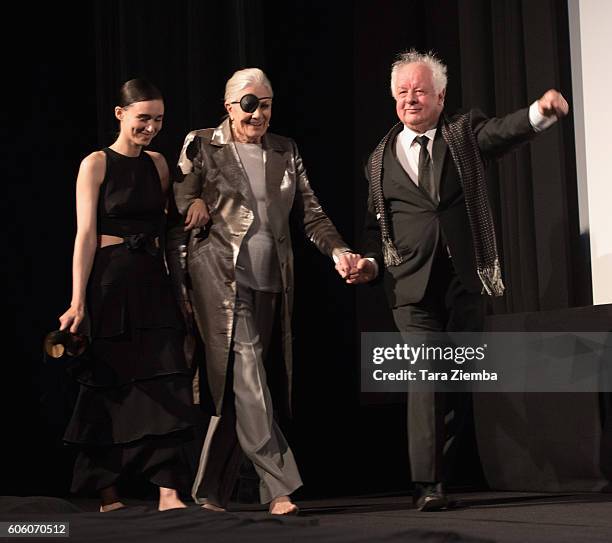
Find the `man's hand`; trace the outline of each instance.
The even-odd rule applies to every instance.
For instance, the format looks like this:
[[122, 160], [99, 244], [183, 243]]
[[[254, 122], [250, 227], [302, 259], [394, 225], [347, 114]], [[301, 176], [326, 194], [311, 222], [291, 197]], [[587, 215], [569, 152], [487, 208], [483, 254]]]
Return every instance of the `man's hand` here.
[[365, 258], [360, 258], [356, 265], [355, 272], [350, 274], [346, 281], [349, 284], [362, 284], [373, 280], [377, 274], [377, 265], [369, 259]]
[[197, 197], [190, 206], [187, 213], [184, 230], [190, 230], [197, 227], [203, 227], [209, 222], [210, 218], [206, 203], [201, 199]]
[[550, 89], [538, 101], [538, 108], [540, 113], [546, 117], [551, 117], [553, 116], [559, 118], [564, 117], [569, 111], [569, 105], [563, 96], [556, 89]]

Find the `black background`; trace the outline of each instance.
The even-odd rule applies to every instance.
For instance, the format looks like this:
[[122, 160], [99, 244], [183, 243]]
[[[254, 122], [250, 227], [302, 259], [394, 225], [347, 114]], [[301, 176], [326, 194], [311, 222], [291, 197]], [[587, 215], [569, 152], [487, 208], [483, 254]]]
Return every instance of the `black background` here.
[[[61, 444], [62, 429], [70, 412], [72, 385], [64, 374], [42, 366], [41, 342], [45, 333], [57, 327], [57, 317], [67, 308], [71, 291], [71, 258], [75, 229], [74, 185], [80, 159], [113, 141], [116, 126], [113, 116], [114, 94], [123, 81], [143, 75], [157, 84], [165, 96], [166, 112], [163, 131], [151, 145], [175, 165], [185, 134], [191, 129], [215, 126], [220, 122], [225, 81], [240, 67], [259, 66], [269, 75], [275, 94], [271, 131], [296, 139], [313, 185], [327, 212], [347, 241], [358, 246], [367, 190], [362, 171], [367, 155], [396, 119], [389, 87], [389, 68], [397, 53], [411, 47], [436, 50], [448, 66], [447, 110], [477, 106], [490, 115], [502, 115], [532, 102], [550, 87], [558, 88], [572, 103], [566, 1], [560, 0], [308, 1], [304, 0], [146, 1], [98, 0], [71, 4], [69, 12], [59, 3], [21, 9], [4, 23], [16, 26], [18, 38], [3, 45], [7, 61], [4, 175], [9, 197], [4, 200], [7, 339], [4, 351], [3, 465], [0, 494], [66, 494], [70, 479], [71, 455]], [[296, 266], [294, 418], [287, 432], [305, 481], [303, 495], [316, 496], [406, 490], [409, 486], [404, 406], [402, 397], [359, 395], [359, 331], [394, 329], [380, 288], [343, 286], [331, 263], [304, 240], [295, 239]], [[495, 314], [558, 309], [591, 304], [588, 242], [578, 231], [572, 116], [536, 140], [516, 151], [490, 170], [491, 196], [503, 250], [507, 295], [489, 309]], [[478, 468], [468, 461], [457, 482], [478, 482]], [[26, 100], [31, 93], [29, 117]]]

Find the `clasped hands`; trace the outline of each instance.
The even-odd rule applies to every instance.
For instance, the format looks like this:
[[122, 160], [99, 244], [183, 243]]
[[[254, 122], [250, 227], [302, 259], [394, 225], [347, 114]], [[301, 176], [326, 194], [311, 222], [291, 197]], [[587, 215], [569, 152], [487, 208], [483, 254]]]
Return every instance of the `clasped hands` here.
[[345, 280], [347, 284], [359, 284], [366, 283], [372, 280], [376, 277], [377, 267], [370, 259], [364, 258], [359, 254], [348, 252], [346, 252], [339, 255], [335, 267], [341, 277]]

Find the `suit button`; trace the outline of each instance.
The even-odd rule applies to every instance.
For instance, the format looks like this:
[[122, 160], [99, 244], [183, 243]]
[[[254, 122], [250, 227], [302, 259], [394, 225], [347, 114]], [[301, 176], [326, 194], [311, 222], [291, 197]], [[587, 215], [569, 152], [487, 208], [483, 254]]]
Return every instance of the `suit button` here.
[[282, 235], [278, 238], [278, 242], [281, 243], [283, 243], [286, 239], [287, 238], [283, 235]]

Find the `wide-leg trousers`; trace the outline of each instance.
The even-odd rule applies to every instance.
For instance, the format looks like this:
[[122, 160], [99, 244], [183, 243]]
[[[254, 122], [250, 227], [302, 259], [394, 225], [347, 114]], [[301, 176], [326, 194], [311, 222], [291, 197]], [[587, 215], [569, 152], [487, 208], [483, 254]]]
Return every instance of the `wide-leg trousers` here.
[[269, 292], [256, 291], [238, 284], [233, 335], [233, 365], [230, 363], [221, 417], [212, 417], [206, 436], [192, 493], [196, 503], [208, 502], [224, 507], [229, 502], [244, 454], [251, 460], [260, 479], [260, 501], [266, 503], [277, 497], [290, 494], [303, 484], [292, 452], [273, 415], [273, 407], [264, 364], [270, 341], [276, 312], [275, 308], [278, 294]]

